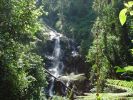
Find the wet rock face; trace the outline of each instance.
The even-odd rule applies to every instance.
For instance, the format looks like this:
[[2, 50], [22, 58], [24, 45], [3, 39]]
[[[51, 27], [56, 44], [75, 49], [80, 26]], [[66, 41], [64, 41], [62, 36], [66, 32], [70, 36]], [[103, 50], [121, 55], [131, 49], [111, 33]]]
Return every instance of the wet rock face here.
[[79, 74], [77, 73], [81, 73], [86, 72], [86, 67], [89, 65], [85, 62], [85, 58], [79, 54], [79, 48], [78, 48], [79, 46], [74, 43], [75, 42], [71, 39], [67, 39], [61, 38], [61, 46], [63, 54], [63, 59], [62, 59], [64, 63], [65, 67], [64, 68], [64, 73], [69, 73], [73, 72]]
[[79, 94], [80, 95], [85, 95], [82, 93], [85, 93], [89, 91], [89, 82], [86, 78], [85, 80], [81, 81], [74, 82], [73, 84], [75, 87], [75, 92], [76, 90]]
[[[45, 68], [49, 70], [53, 75], [57, 75], [57, 77], [61, 75], [66, 75], [66, 76], [70, 74], [71, 73], [73, 73], [77, 75], [81, 73], [87, 73], [86, 66], [88, 66], [86, 62], [85, 64], [85, 58], [82, 57], [79, 53], [78, 46], [74, 42], [73, 40], [61, 35], [62, 34], [55, 33], [54, 35], [54, 32], [51, 32], [51, 38], [48, 39], [45, 43], [41, 42], [38, 42], [39, 50], [40, 54], [44, 59], [45, 64]], [[61, 82], [53, 80], [54, 79], [49, 78], [49, 84], [48, 89], [50, 89], [51, 85], [51, 82], [53, 82], [55, 83], [52, 83], [53, 87], [52, 86], [53, 93], [57, 93], [59, 95], [64, 95], [66, 94], [65, 91], [63, 84]], [[75, 85], [75, 90], [80, 91], [86, 90], [86, 87], [84, 86], [88, 86], [85, 84], [88, 84], [86, 78], [85, 80], [79, 81], [80, 80], [75, 81], [71, 81], [71, 85], [70, 87]], [[68, 82], [68, 81], [64, 81], [66, 85]], [[57, 65], [58, 65], [57, 68], [52, 68], [56, 66]], [[56, 72], [59, 71], [58, 73]], [[56, 63], [57, 62], [59, 63]]]
[[66, 69], [64, 69], [66, 73], [69, 72], [67, 73], [73, 72], [77, 73], [75, 74], [82, 73], [86, 73], [87, 72], [87, 68], [88, 64], [86, 63], [84, 58], [81, 56], [80, 55], [73, 57], [74, 56], [69, 56], [66, 58], [64, 63], [66, 67], [64, 68]]
[[65, 96], [67, 93], [65, 86], [59, 81], [56, 81], [54, 87], [54, 89], [56, 94], [61, 96]]

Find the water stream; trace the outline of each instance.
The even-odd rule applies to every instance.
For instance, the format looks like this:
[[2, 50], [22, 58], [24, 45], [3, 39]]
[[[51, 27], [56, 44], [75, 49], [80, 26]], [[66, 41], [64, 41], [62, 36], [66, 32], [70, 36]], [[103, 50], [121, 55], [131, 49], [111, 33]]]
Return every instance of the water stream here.
[[[52, 58], [52, 67], [51, 67], [48, 69], [51, 73], [53, 76], [58, 77], [62, 74], [64, 66], [63, 62], [61, 60], [62, 55], [61, 51], [60, 40], [61, 34], [57, 33], [58, 32], [51, 31], [50, 34], [50, 39], [53, 40], [54, 39], [55, 40], [54, 44], [54, 48], [52, 56], [53, 60]], [[54, 77], [51, 77], [50, 80], [50, 85], [49, 89], [48, 93], [49, 91], [49, 96], [53, 96], [54, 94], [54, 85], [55, 81]]]

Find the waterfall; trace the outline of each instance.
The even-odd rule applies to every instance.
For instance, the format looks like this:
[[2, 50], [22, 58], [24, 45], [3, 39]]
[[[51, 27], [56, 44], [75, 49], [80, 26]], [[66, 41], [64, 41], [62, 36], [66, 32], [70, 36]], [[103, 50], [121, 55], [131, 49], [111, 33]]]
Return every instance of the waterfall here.
[[[52, 67], [51, 67], [48, 69], [51, 73], [53, 76], [58, 77], [60, 76], [63, 70], [64, 66], [63, 62], [61, 60], [62, 55], [61, 51], [60, 40], [61, 34], [57, 33], [58, 32], [51, 31], [50, 34], [50, 39], [53, 40], [54, 39], [55, 40], [54, 44], [54, 48], [52, 56], [53, 60], [52, 58]], [[49, 96], [53, 96], [54, 94], [54, 86], [55, 80], [52, 76], [50, 79], [50, 85], [49, 89], [48, 93], [49, 91]]]

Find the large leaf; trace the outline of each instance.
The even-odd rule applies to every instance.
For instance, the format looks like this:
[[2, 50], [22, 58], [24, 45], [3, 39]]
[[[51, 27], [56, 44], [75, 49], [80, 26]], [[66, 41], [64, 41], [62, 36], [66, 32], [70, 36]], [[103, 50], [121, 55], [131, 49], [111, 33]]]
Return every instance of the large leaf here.
[[128, 4], [130, 8], [133, 6], [133, 1], [129, 1]]
[[129, 1], [128, 3], [124, 3], [124, 6], [128, 8], [131, 8], [133, 5], [133, 1]]
[[133, 66], [128, 66], [124, 68], [127, 72], [133, 72]]
[[125, 9], [123, 9], [120, 11], [119, 18], [121, 25], [124, 25], [126, 21], [127, 15], [126, 16], [127, 11], [126, 7]]
[[127, 66], [123, 68], [118, 67], [116, 71], [118, 73], [131, 72], [133, 72], [133, 66]]

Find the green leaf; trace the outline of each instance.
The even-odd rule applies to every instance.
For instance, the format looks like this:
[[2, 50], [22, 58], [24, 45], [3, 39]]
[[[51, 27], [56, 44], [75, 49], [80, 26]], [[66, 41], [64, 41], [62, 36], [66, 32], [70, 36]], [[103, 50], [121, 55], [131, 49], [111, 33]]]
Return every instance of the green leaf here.
[[118, 67], [116, 71], [117, 73], [121, 73], [125, 72], [125, 69]]
[[126, 16], [127, 11], [126, 7], [125, 9], [123, 9], [120, 11], [119, 18], [121, 25], [124, 25], [126, 21], [127, 15]]
[[129, 72], [133, 72], [133, 66], [127, 66], [123, 68], [117, 67], [117, 68], [116, 72], [119, 73]]
[[133, 1], [129, 1], [128, 4], [130, 8], [133, 6]]
[[128, 67], [124, 67], [125, 71], [133, 72], [133, 66], [126, 66]]
[[133, 16], [133, 11], [130, 11], [130, 15]]
[[129, 8], [129, 5], [126, 3], [124, 3], [124, 6], [128, 8]]
[[128, 3], [124, 3], [124, 6], [128, 8], [131, 8], [133, 5], [133, 1], [129, 1]]
[[132, 56], [133, 54], [133, 49], [130, 49]]

